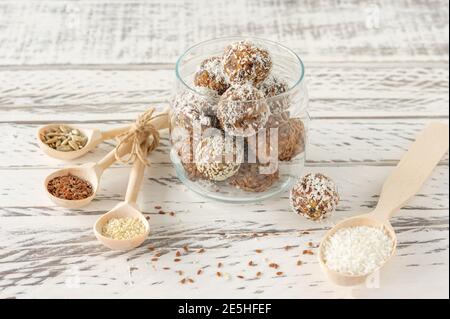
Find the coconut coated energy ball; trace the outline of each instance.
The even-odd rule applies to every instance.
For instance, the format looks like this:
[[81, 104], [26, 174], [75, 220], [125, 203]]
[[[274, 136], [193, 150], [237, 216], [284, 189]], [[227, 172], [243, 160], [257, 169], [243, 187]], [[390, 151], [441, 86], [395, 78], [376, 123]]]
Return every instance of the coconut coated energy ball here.
[[291, 205], [293, 210], [298, 214], [312, 220], [317, 221], [327, 218], [335, 209], [339, 202], [339, 196], [336, 185], [331, 179], [324, 175], [319, 173], [314, 174], [308, 174], [298, 181], [291, 191]]
[[258, 84], [258, 89], [262, 91], [264, 95], [268, 100], [269, 107], [272, 114], [279, 114], [289, 109], [290, 105], [290, 101], [288, 96], [279, 96], [289, 90], [289, 86], [286, 80], [278, 76], [271, 74], [259, 86]]
[[270, 72], [272, 65], [272, 60], [268, 51], [259, 47], [251, 41], [244, 40], [242, 41], [235, 42], [226, 47], [223, 57], [223, 67], [224, 73], [230, 83], [235, 84], [251, 83], [251, 84], [256, 85], [264, 81]]
[[207, 96], [198, 94], [189, 90], [187, 90], [174, 97], [172, 104], [173, 111], [172, 120], [172, 127], [182, 127], [190, 129], [196, 124], [199, 124], [203, 126], [212, 126], [214, 120], [210, 114], [212, 114], [216, 108], [213, 99]]
[[223, 72], [222, 60], [221, 57], [212, 57], [203, 61], [200, 66], [199, 69], [195, 75], [194, 84], [199, 87], [205, 87], [215, 91], [218, 95], [222, 95], [229, 87], [225, 76]]
[[217, 117], [226, 133], [235, 136], [250, 136], [255, 134], [264, 127], [267, 122], [270, 113], [266, 102], [263, 93], [251, 85], [247, 84], [239, 86], [231, 86], [220, 98], [217, 110]]

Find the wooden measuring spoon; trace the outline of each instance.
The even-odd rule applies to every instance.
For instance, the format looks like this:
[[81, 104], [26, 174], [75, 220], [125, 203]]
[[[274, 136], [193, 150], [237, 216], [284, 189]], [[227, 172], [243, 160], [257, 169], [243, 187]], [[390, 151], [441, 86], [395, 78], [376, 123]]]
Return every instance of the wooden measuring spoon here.
[[[88, 204], [93, 200], [98, 190], [100, 179], [105, 169], [112, 165], [116, 161], [115, 150], [113, 150], [97, 163], [89, 163], [79, 166], [61, 169], [51, 174], [45, 179], [44, 184], [45, 189], [50, 199], [58, 205], [63, 207], [72, 209], [79, 208]], [[68, 175], [68, 173], [81, 178], [89, 182], [92, 186], [93, 191], [92, 195], [87, 198], [80, 200], [67, 200], [56, 197], [49, 193], [47, 189], [48, 183], [55, 177]], [[151, 121], [151, 124], [158, 130], [169, 128], [168, 109], [166, 109], [157, 117]], [[118, 155], [121, 157], [130, 152], [131, 144], [122, 146], [118, 151]]]
[[[110, 130], [106, 131], [101, 131], [97, 129], [89, 129], [74, 125], [56, 124], [49, 124], [39, 128], [37, 134], [38, 145], [44, 153], [51, 157], [62, 160], [72, 160], [80, 157], [84, 155], [88, 152], [96, 147], [97, 145], [106, 140], [111, 139], [129, 130], [130, 126], [123, 127]], [[42, 137], [48, 130], [61, 125], [67, 126], [73, 129], [79, 130], [81, 133], [87, 137], [87, 141], [86, 145], [82, 148], [78, 150], [63, 152], [65, 151], [59, 151], [50, 147], [42, 141]]]
[[[342, 221], [326, 233], [319, 248], [319, 261], [324, 271], [330, 280], [338, 285], [347, 286], [352, 286], [364, 283], [371, 274], [359, 275], [351, 275], [337, 272], [327, 267], [326, 261], [324, 258], [324, 245], [331, 236], [341, 229], [350, 227], [361, 226], [369, 226], [383, 229], [393, 240], [394, 244], [390, 258], [395, 254], [397, 239], [394, 230], [389, 221], [390, 217], [398, 210], [412, 197], [420, 190], [423, 184], [449, 148], [449, 129], [448, 125], [437, 123], [433, 123], [426, 128], [418, 137], [385, 182], [381, 192], [379, 201], [374, 211], [370, 213], [358, 216]], [[384, 266], [387, 261], [380, 265], [377, 270]]]
[[[140, 160], [136, 159], [131, 172], [130, 175], [124, 202], [119, 203], [111, 210], [100, 217], [95, 223], [93, 228], [96, 238], [105, 246], [114, 250], [128, 250], [137, 247], [143, 243], [148, 236], [150, 229], [149, 223], [139, 210], [136, 203], [138, 194], [142, 184], [145, 169], [145, 165]], [[109, 238], [102, 235], [102, 227], [112, 218], [128, 218], [138, 218], [143, 224], [145, 228], [145, 232], [143, 234], [127, 240], [121, 240]]]
[[[44, 186], [47, 193], [51, 200], [58, 205], [63, 207], [72, 209], [79, 208], [88, 204], [93, 200], [98, 190], [101, 177], [104, 171], [114, 163], [116, 162], [115, 150], [113, 150], [97, 163], [89, 163], [79, 166], [65, 168], [58, 170], [47, 177], [44, 182]], [[56, 197], [48, 191], [48, 184], [53, 179], [60, 176], [66, 176], [70, 174], [76, 176], [85, 180], [91, 184], [93, 190], [92, 195], [84, 199], [76, 200], [68, 200]], [[118, 156], [123, 156], [129, 153], [131, 149], [131, 144], [126, 144], [118, 150]]]

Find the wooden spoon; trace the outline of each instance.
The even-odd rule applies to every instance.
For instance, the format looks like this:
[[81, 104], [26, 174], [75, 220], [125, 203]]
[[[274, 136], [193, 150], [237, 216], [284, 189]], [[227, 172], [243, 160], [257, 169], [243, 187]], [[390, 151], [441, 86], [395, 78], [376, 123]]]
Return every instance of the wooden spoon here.
[[[88, 163], [83, 165], [61, 169], [51, 174], [45, 179], [44, 184], [45, 189], [50, 199], [58, 205], [67, 208], [73, 209], [82, 207], [90, 203], [93, 199], [98, 191], [100, 179], [104, 171], [114, 163], [116, 162], [115, 151], [113, 150], [97, 163]], [[84, 199], [78, 200], [65, 200], [52, 195], [48, 191], [48, 183], [55, 177], [68, 175], [70, 174], [81, 178], [89, 182], [92, 186], [93, 191], [92, 195]], [[170, 112], [166, 109], [160, 114], [162, 115], [152, 120], [151, 123], [158, 131], [169, 127], [168, 112]], [[130, 152], [131, 144], [122, 146], [118, 151], [118, 155], [121, 157]]]
[[[148, 236], [150, 229], [149, 223], [139, 210], [136, 203], [137, 198], [143, 179], [145, 169], [145, 165], [140, 160], [136, 159], [131, 172], [124, 202], [119, 203], [111, 210], [100, 217], [94, 225], [94, 232], [97, 239], [105, 246], [113, 250], [128, 250], [137, 247], [143, 243]], [[138, 218], [143, 224], [145, 228], [145, 232], [143, 234], [128, 240], [119, 240], [106, 237], [102, 235], [102, 227], [112, 218], [127, 218]]]
[[[437, 123], [433, 123], [424, 130], [416, 140], [383, 185], [379, 201], [374, 211], [370, 213], [351, 218], [343, 221], [339, 223], [329, 231], [325, 235], [319, 248], [319, 261], [324, 271], [330, 280], [338, 285], [347, 286], [352, 286], [364, 283], [371, 274], [359, 275], [351, 275], [337, 272], [327, 267], [326, 261], [324, 257], [324, 245], [331, 236], [341, 229], [350, 227], [361, 226], [367, 226], [376, 227], [382, 229], [393, 239], [394, 245], [390, 258], [395, 254], [397, 239], [394, 230], [389, 221], [390, 217], [398, 210], [412, 197], [418, 192], [435, 167], [448, 150], [449, 144], [449, 129], [448, 125]], [[388, 260], [386, 260], [377, 270], [383, 267]]]
[[[80, 157], [84, 155], [88, 152], [96, 147], [97, 145], [106, 140], [111, 139], [129, 130], [130, 126], [123, 127], [110, 130], [103, 132], [97, 129], [89, 129], [74, 125], [56, 124], [51, 124], [40, 127], [38, 130], [37, 136], [38, 144], [43, 152], [49, 156], [57, 159], [69, 161]], [[70, 151], [59, 151], [50, 147], [42, 141], [42, 137], [45, 133], [51, 129], [60, 125], [67, 126], [73, 129], [79, 130], [83, 135], [87, 137], [87, 141], [86, 145], [82, 148], [78, 150]]]

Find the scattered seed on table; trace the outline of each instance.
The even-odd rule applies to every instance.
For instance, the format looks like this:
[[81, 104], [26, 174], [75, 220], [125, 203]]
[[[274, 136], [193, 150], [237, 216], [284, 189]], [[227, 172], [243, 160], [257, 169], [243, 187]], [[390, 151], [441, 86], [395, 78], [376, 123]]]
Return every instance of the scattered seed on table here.
[[203, 249], [202, 247], [199, 251], [198, 249], [198, 253], [204, 253], [205, 251], [204, 247]]
[[277, 272], [276, 275], [278, 276], [282, 276], [283, 274], [283, 272]]
[[257, 253], [261, 253], [264, 251], [260, 249], [256, 249], [255, 252]]
[[271, 268], [278, 269], [279, 267], [279, 265], [275, 263], [270, 263], [269, 266]]

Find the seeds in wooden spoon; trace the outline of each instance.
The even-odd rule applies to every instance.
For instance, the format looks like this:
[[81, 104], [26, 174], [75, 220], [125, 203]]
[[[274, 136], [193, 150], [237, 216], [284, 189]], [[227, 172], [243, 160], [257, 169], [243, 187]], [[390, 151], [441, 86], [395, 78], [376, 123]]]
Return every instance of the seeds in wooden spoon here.
[[61, 125], [59, 126], [55, 126], [42, 133], [40, 137], [41, 141], [53, 149], [64, 152], [68, 152], [75, 151], [81, 149], [86, 145], [88, 140], [86, 136], [77, 129], [74, 129], [68, 126]]
[[109, 238], [119, 240], [128, 240], [144, 234], [145, 232], [145, 226], [139, 218], [123, 217], [125, 218], [112, 218], [108, 220], [102, 228], [102, 235]]
[[47, 189], [50, 194], [56, 197], [67, 200], [79, 200], [84, 199], [90, 197], [93, 193], [93, 189], [91, 184], [87, 181], [81, 178], [71, 174], [62, 176], [58, 176], [50, 180], [47, 186]]

